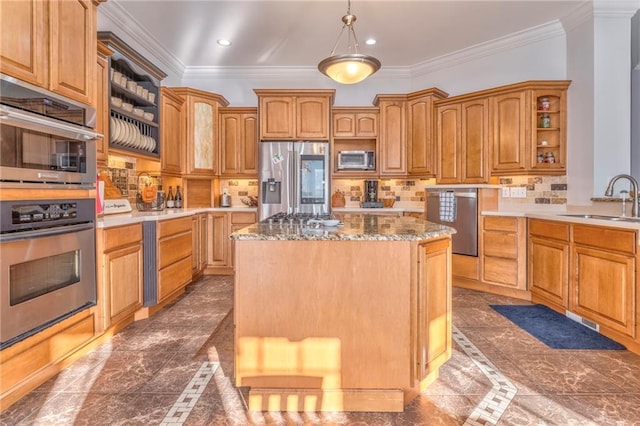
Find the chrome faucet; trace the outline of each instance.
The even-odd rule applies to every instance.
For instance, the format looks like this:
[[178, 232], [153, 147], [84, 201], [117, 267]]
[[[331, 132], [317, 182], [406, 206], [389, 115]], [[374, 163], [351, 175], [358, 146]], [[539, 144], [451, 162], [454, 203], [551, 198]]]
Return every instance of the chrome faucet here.
[[614, 185], [619, 179], [624, 178], [630, 181], [631, 187], [631, 193], [633, 198], [632, 211], [632, 217], [639, 217], [638, 206], [638, 183], [635, 178], [627, 174], [620, 174], [613, 177], [610, 181], [607, 187], [605, 192], [605, 196], [613, 196], [613, 189]]

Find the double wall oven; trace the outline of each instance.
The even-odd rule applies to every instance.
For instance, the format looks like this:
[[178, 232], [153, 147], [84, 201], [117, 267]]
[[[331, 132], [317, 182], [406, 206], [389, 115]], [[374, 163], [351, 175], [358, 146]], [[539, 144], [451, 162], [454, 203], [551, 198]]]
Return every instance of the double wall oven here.
[[[96, 139], [102, 136], [94, 132], [95, 109], [0, 73], [0, 349], [3, 349], [96, 303], [95, 236], [95, 198], [81, 194], [94, 194], [96, 178]], [[91, 191], [73, 191], [78, 189], [88, 189]]]

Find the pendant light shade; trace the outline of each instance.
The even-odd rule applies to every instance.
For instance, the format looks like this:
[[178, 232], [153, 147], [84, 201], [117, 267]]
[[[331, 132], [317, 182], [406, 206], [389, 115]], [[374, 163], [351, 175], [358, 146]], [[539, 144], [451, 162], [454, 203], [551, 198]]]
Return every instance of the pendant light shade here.
[[[348, 0], [348, 6], [347, 15], [342, 17], [343, 27], [333, 48], [329, 57], [322, 60], [318, 65], [318, 70], [338, 83], [347, 84], [354, 84], [362, 81], [380, 69], [381, 65], [380, 61], [374, 57], [358, 53], [358, 44], [353, 25], [357, 16], [350, 14], [350, 0]], [[335, 54], [336, 49], [346, 28], [347, 32], [347, 53], [343, 54]]]

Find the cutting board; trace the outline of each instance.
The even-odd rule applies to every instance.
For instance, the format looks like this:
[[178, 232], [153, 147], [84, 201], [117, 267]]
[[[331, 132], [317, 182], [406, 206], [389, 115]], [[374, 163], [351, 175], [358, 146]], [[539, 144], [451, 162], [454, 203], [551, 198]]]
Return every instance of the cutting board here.
[[332, 195], [331, 200], [331, 206], [334, 207], [345, 207], [345, 198], [343, 193], [339, 191], [337, 191]]

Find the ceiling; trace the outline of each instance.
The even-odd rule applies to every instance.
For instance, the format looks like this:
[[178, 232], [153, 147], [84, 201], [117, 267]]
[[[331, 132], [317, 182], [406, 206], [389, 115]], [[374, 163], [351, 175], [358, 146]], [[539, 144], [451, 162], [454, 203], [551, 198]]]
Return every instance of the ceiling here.
[[[182, 67], [315, 67], [319, 61], [330, 54], [342, 27], [341, 17], [347, 12], [347, 1], [319, 0], [260, 1], [126, 0], [110, 0], [99, 7], [99, 14], [104, 13], [136, 39], [161, 51]], [[358, 17], [354, 27], [360, 44], [359, 52], [378, 57], [383, 67], [411, 67], [457, 51], [551, 23], [569, 15], [583, 4], [585, 0], [508, 0], [494, 1], [472, 0], [421, 0], [406, 1], [352, 0], [350, 12]], [[215, 41], [221, 38], [231, 39], [231, 47], [220, 47]], [[346, 53], [346, 38], [343, 37], [335, 53]], [[375, 46], [366, 46], [364, 42], [370, 36], [378, 40]], [[112, 28], [101, 28], [99, 19], [99, 29], [117, 31]]]

